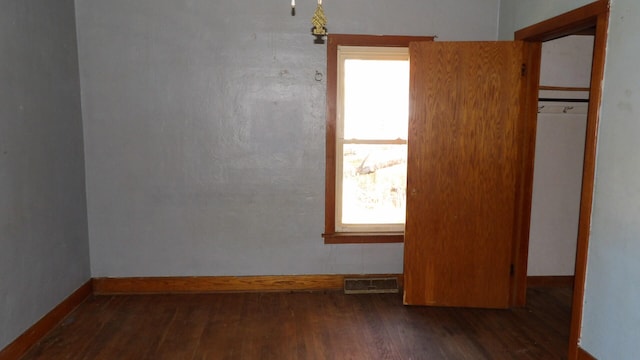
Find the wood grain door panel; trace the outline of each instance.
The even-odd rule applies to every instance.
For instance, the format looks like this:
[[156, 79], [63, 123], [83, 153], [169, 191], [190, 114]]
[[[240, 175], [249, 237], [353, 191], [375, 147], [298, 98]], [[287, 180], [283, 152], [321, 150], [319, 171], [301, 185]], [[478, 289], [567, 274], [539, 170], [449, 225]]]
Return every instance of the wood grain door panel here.
[[405, 303], [415, 305], [505, 308], [509, 306], [510, 279], [518, 174], [518, 137], [523, 75], [523, 42], [517, 42], [423, 42], [411, 44], [411, 80], [407, 199], [407, 216], [405, 234]]

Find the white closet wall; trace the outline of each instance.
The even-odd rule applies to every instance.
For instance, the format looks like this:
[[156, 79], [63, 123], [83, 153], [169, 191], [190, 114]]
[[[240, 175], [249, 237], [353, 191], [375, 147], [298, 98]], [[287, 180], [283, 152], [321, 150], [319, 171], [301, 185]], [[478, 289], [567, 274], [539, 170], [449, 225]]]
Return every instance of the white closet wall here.
[[[537, 129], [528, 270], [528, 276], [561, 276], [574, 274], [575, 258], [586, 125], [588, 103], [560, 102], [540, 102]], [[570, 87], [589, 87], [593, 41], [593, 36], [571, 36], [543, 43], [540, 85]], [[542, 91], [541, 98], [583, 98], [589, 95], [584, 92], [574, 92]]]

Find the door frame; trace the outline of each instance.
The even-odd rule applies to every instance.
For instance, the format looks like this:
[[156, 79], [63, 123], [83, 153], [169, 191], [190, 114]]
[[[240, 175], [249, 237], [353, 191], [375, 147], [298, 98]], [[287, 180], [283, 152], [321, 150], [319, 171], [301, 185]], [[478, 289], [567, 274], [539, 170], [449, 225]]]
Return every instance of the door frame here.
[[[598, 129], [602, 96], [602, 87], [606, 50], [610, 0], [599, 0], [582, 7], [519, 30], [515, 32], [514, 39], [539, 44], [543, 42], [578, 33], [586, 29], [595, 28], [592, 69], [589, 95], [590, 101], [588, 110], [583, 172], [576, 255], [572, 310], [568, 355], [569, 360], [578, 359], [581, 353], [578, 344], [582, 322], [582, 316], [588, 252], [590, 234], [595, 172]], [[530, 129], [533, 128], [525, 144], [525, 177], [521, 190], [524, 194], [521, 209], [514, 255], [515, 272], [512, 299], [513, 305], [524, 305], [526, 298], [526, 273], [528, 257], [529, 227], [531, 212], [536, 115], [530, 106], [526, 106], [526, 118]], [[533, 83], [538, 83], [541, 53], [531, 54], [531, 77], [537, 78]], [[533, 91], [531, 86], [528, 91]]]

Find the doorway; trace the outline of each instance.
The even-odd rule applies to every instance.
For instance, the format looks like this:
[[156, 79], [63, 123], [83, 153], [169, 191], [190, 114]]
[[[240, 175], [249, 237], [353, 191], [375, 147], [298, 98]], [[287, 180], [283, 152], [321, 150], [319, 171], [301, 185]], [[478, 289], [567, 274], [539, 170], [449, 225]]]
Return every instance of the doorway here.
[[[578, 359], [585, 355], [578, 346], [582, 317], [589, 236], [593, 197], [597, 138], [603, 79], [609, 14], [609, 1], [598, 1], [515, 32], [515, 39], [538, 43], [588, 31], [593, 33], [594, 40], [589, 97], [590, 101], [587, 114], [586, 134], [584, 152], [584, 164], [583, 168], [575, 268], [572, 314], [568, 354], [570, 359]], [[517, 286], [526, 282], [526, 272], [522, 274], [522, 269], [527, 269], [528, 251], [520, 246], [515, 256], [517, 267], [520, 271], [516, 276], [516, 298], [522, 297], [527, 286]], [[525, 192], [531, 191], [533, 180], [533, 149], [529, 149], [529, 171], [527, 178], [531, 181], [525, 185]], [[526, 221], [521, 227], [520, 235], [528, 247], [528, 224]], [[530, 218], [531, 196], [528, 203], [526, 198], [523, 205], [523, 218]], [[537, 69], [532, 69], [539, 77], [540, 52], [537, 56]]]
[[543, 285], [548, 286], [560, 285], [570, 287], [573, 283], [579, 216], [585, 140], [593, 49], [593, 34], [580, 34], [552, 40], [542, 43], [541, 63], [533, 181], [527, 277], [529, 286]]

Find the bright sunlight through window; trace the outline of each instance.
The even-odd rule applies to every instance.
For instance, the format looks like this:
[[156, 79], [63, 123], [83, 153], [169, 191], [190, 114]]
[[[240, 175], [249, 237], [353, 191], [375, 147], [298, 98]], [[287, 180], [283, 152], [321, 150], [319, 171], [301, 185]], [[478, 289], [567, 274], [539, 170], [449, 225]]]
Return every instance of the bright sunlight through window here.
[[336, 190], [336, 230], [345, 232], [354, 231], [404, 231], [405, 216], [407, 144], [409, 97], [409, 57], [407, 48], [375, 47], [357, 47], [339, 46], [338, 51], [338, 110], [336, 136], [337, 153]]

